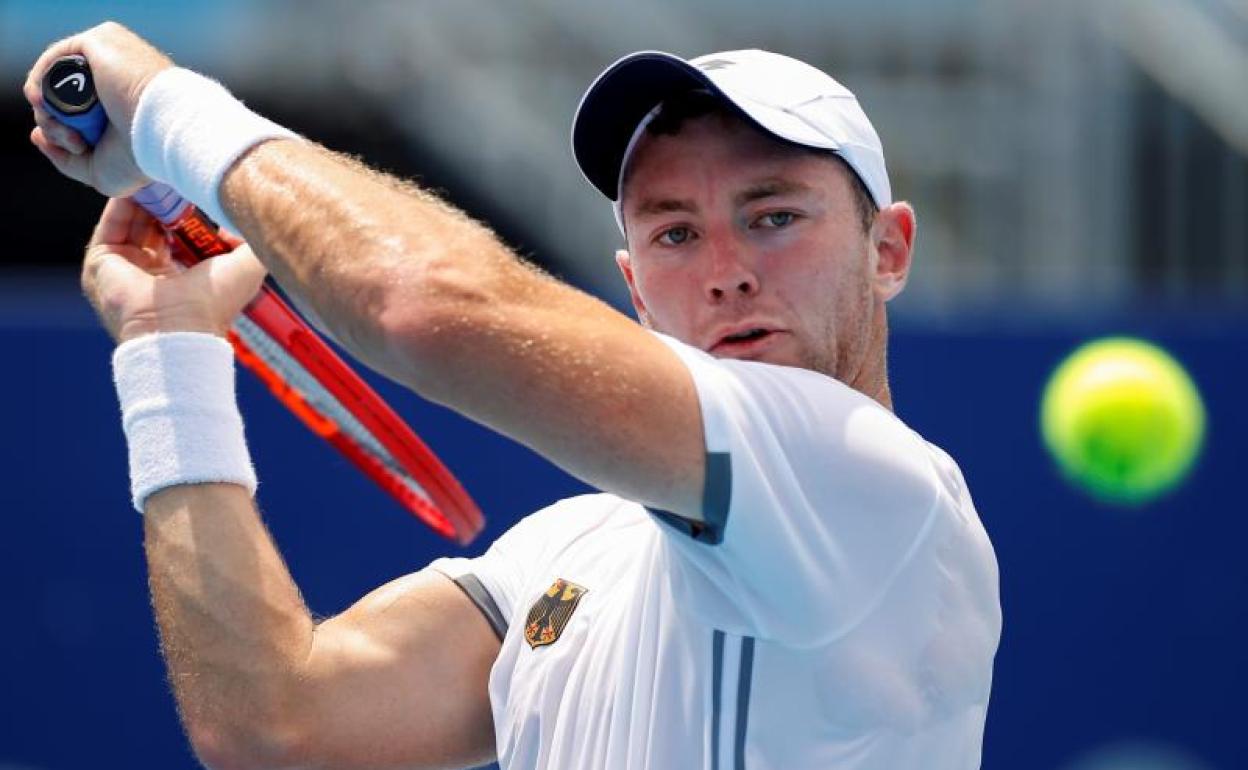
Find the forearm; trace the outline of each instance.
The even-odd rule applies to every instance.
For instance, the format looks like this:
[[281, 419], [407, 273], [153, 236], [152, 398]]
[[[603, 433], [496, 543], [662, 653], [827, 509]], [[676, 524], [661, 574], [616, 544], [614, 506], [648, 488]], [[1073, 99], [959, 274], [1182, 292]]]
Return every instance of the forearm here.
[[272, 141], [259, 145], [237, 162], [225, 176], [219, 192], [222, 204], [265, 265], [284, 288], [309, 304], [336, 338], [370, 366], [410, 385], [413, 378], [410, 340], [395, 340], [399, 329], [409, 332], [422, 326], [413, 318], [436, 318], [489, 305], [508, 286], [535, 278], [488, 229], [426, 191], [369, 169], [355, 161], [306, 142]]
[[[112, 364], [128, 446], [132, 501], [143, 514], [153, 602], [169, 673], [184, 723], [198, 755], [212, 768], [341, 766], [336, 760], [363, 747], [376, 757], [368, 736], [391, 735], [396, 725], [412, 726], [409, 709], [394, 709], [394, 720], [374, 727], [349, 712], [376, 714], [388, 691], [407, 702], [459, 682], [478, 684], [446, 698], [459, 706], [392, 753], [404, 763], [412, 757], [475, 757], [481, 753], [489, 713], [485, 682], [497, 646], [492, 633], [463, 593], [441, 579], [398, 621], [390, 612], [398, 598], [393, 591], [336, 623], [315, 625], [252, 502], [256, 481], [235, 400], [233, 358], [228, 343], [212, 334], [177, 332], [140, 335], [117, 346]], [[451, 636], [466, 642], [448, 660], [438, 655]], [[465, 627], [453, 635], [443, 624], [450, 617]], [[355, 624], [368, 616], [376, 621], [371, 633]], [[399, 655], [411, 655], [420, 665], [401, 664]], [[457, 713], [472, 723], [460, 726]]]
[[169, 675], [189, 735], [206, 762], [222, 756], [272, 757], [284, 755], [296, 741], [300, 698], [296, 690], [313, 640], [314, 622], [245, 489], [234, 484], [197, 484], [170, 487], [147, 498], [145, 509], [145, 544], [153, 604]]
[[[222, 174], [195, 174], [195, 147], [214, 141], [201, 130], [217, 116], [159, 78], [136, 124], [158, 128], [176, 113], [179, 125], [201, 128], [172, 130], [153, 157], [153, 178], [187, 178], [198, 191], [192, 200], [215, 203], [218, 216], [233, 224], [281, 284], [322, 321], [329, 332], [361, 361], [424, 396], [521, 442], [592, 485], [661, 507], [696, 512], [701, 492], [700, 467], [703, 457], [696, 397], [686, 368], [663, 344], [610, 307], [525, 265], [486, 228], [432, 195], [299, 139], [275, 138], [267, 122], [246, 139], [259, 138], [227, 164], [207, 164]], [[219, 107], [245, 123], [256, 119], [228, 98]], [[166, 175], [156, 160], [179, 160]], [[655, 452], [652, 431], [667, 450]], [[682, 440], [667, 440], [675, 430]]]
[[[220, 189], [221, 204], [283, 287], [300, 295], [327, 324], [331, 333], [362, 361], [422, 395], [521, 442], [592, 485], [667, 509], [697, 512], [701, 491], [702, 441], [692, 384], [682, 364], [658, 341], [600, 301], [555, 280], [520, 261], [489, 230], [433, 196], [306, 143], [278, 139], [258, 145], [229, 170]], [[661, 452], [650, 439], [640, 440], [639, 414], [663, 437]]]

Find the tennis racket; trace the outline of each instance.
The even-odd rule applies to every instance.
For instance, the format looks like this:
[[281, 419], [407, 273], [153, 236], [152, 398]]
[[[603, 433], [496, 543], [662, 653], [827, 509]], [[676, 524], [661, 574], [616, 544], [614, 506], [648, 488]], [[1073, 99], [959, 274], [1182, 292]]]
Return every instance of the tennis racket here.
[[[255, 374], [268, 388], [311, 431], [327, 441], [411, 513], [445, 537], [467, 545], [485, 524], [480, 510], [451, 473], [406, 424], [278, 294], [270, 280], [233, 325], [228, 335], [238, 361]], [[230, 250], [211, 219], [166, 184], [154, 183], [137, 192], [132, 198], [164, 225], [173, 258], [187, 267]], [[88, 63], [81, 55], [57, 59], [42, 80], [44, 102], [56, 118], [77, 131], [93, 147], [108, 127], [107, 117], [96, 96]]]

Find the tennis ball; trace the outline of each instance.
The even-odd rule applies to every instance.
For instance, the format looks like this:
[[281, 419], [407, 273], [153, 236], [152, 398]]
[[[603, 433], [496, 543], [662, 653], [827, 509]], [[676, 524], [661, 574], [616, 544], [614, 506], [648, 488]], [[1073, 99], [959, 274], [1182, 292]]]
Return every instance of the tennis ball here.
[[1179, 484], [1189, 472], [1201, 450], [1205, 427], [1205, 411], [1199, 392], [1183, 367], [1160, 347], [1142, 340], [1124, 337], [1110, 337], [1086, 343], [1069, 355], [1056, 369], [1044, 389], [1041, 407], [1041, 430], [1045, 443], [1064, 476], [1102, 502], [1132, 506], [1142, 505]]

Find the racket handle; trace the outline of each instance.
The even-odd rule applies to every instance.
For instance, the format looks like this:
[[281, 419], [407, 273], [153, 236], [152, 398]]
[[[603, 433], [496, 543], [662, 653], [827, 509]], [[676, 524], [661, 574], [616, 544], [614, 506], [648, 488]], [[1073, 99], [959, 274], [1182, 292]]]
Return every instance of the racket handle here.
[[88, 145], [95, 146], [108, 126], [108, 119], [96, 93], [90, 69], [85, 58], [80, 55], [69, 55], [56, 60], [46, 72], [42, 81], [42, 92], [45, 105], [58, 121], [76, 130]]
[[[97, 96], [88, 62], [82, 55], [69, 55], [56, 60], [45, 74], [41, 84], [45, 105], [57, 120], [75, 129], [89, 146], [96, 146], [108, 125], [108, 118]], [[185, 248], [174, 250], [175, 258], [188, 265], [231, 250], [228, 244], [219, 236], [217, 223], [167, 185], [156, 181], [133, 194], [132, 199], [162, 223], [171, 236]]]
[[161, 183], [152, 183], [135, 193], [131, 198], [161, 222], [169, 236], [184, 248], [172, 250], [172, 257], [188, 266], [208, 258], [230, 251], [232, 247], [220, 236], [218, 225], [201, 210], [182, 197], [171, 186]]
[[[362, 379], [345, 364], [267, 284], [244, 311], [259, 334], [274, 343], [328, 391], [330, 397], [366, 426], [360, 428], [385, 449], [382, 457], [309, 402], [241, 335], [237, 323], [228, 335], [240, 362], [267, 384], [275, 396], [315, 433], [328, 441], [413, 514], [441, 534], [466, 546], [484, 526], [480, 509], [418, 437]], [[170, 237], [172, 257], [187, 266], [230, 250], [214, 221], [167, 185], [156, 181], [135, 193], [131, 198], [161, 222]], [[95, 147], [109, 124], [96, 93], [86, 58], [76, 55], [56, 60], [41, 81], [45, 105], [57, 120], [77, 130], [87, 144]], [[431, 501], [413, 490], [413, 485], [421, 489], [432, 488]]]

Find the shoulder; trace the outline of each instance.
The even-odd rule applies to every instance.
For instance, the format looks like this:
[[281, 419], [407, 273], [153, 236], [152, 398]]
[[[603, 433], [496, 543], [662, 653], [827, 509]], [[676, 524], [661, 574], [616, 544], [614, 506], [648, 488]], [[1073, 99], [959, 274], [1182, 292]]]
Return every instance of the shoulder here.
[[874, 403], [868, 397], [837, 380], [819, 372], [798, 367], [727, 358], [717, 358], [702, 350], [662, 333], [651, 330], [650, 333], [670, 348], [692, 372], [697, 380], [700, 375], [712, 376], [725, 381], [735, 381], [745, 385], [756, 385], [762, 388], [773, 387], [807, 390], [825, 397], [840, 397]]
[[693, 374], [701, 409], [705, 447], [709, 461], [720, 456], [731, 472], [717, 474], [725, 491], [716, 498], [756, 506], [788, 490], [801, 490], [803, 497], [818, 508], [843, 506], [847, 501], [857, 501], [871, 508], [898, 508], [911, 517], [929, 511], [940, 484], [934, 455], [928, 442], [890, 410], [868, 396], [827, 375], [807, 369], [756, 362], [717, 358], [671, 338], [655, 335], [678, 354]]
[[948, 499], [952, 503], [957, 507], [973, 507], [968, 486], [960, 466], [952, 456], [941, 447], [928, 441], [923, 441], [925, 446], [940, 489]]
[[565, 498], [522, 518], [494, 542], [493, 548], [501, 549], [512, 555], [536, 556], [553, 554], [563, 550], [572, 543], [603, 530], [626, 526], [636, 520], [644, 520], [644, 510], [637, 504], [610, 493], [594, 493]]
[[675, 352], [692, 374], [701, 404], [706, 429], [709, 433], [724, 422], [768, 420], [776, 428], [827, 428], [828, 421], [852, 418], [856, 421], [890, 426], [893, 432], [913, 433], [891, 412], [870, 397], [825, 374], [804, 368], [751, 361], [717, 358], [701, 350], [659, 333], [651, 332]]
[[640, 505], [609, 494], [590, 494], [561, 500], [521, 519], [495, 540], [483, 554], [470, 558], [457, 557], [436, 559], [428, 567], [455, 581], [472, 596], [471, 583], [478, 583], [491, 600], [482, 608], [488, 617], [498, 616], [505, 620], [497, 624], [505, 628], [535, 589], [544, 590], [549, 584], [549, 574], [573, 565], [598, 562], [621, 554], [641, 530], [637, 523], [646, 522], [646, 515]]

